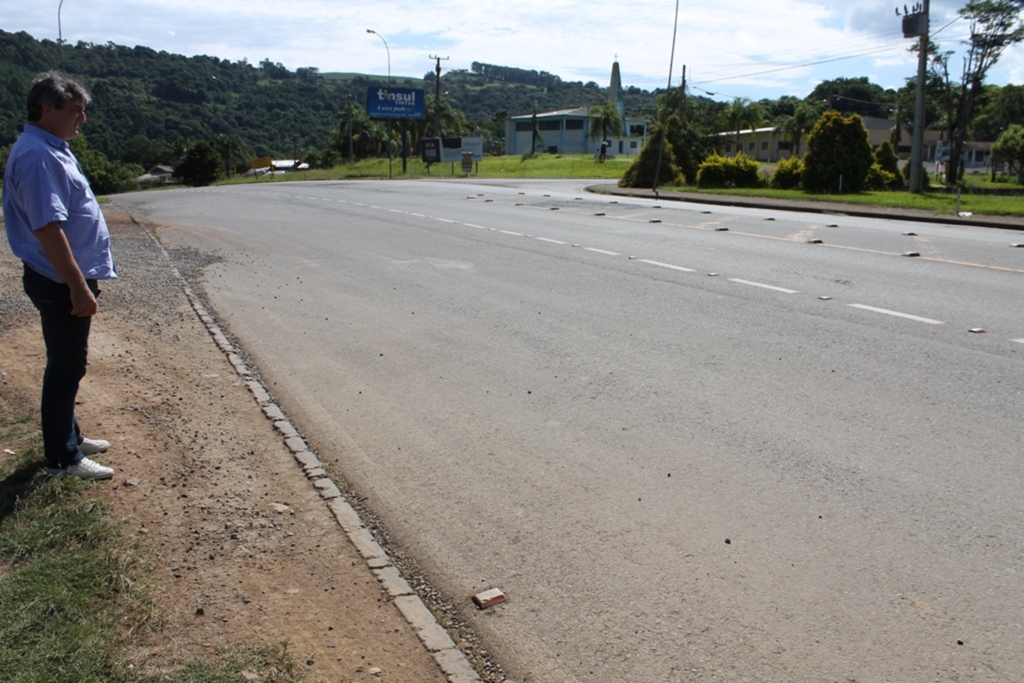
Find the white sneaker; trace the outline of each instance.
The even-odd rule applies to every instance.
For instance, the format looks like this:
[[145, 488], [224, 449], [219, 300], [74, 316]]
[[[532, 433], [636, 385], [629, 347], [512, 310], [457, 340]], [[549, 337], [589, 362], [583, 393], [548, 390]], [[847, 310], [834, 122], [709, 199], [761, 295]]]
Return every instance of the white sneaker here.
[[101, 480], [110, 479], [114, 473], [113, 469], [100, 464], [87, 458], [84, 458], [77, 463], [67, 468], [54, 468], [46, 467], [45, 470], [51, 476], [73, 476], [87, 480]]
[[93, 455], [104, 452], [110, 447], [110, 443], [104, 440], [84, 438], [82, 442], [79, 446], [80, 451], [86, 456]]

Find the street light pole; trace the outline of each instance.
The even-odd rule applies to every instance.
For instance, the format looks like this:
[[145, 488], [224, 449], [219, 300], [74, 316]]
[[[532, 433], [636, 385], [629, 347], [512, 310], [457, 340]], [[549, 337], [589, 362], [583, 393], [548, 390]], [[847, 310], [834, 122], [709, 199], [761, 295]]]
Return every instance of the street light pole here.
[[59, 54], [60, 68], [62, 73], [64, 72], [63, 53], [62, 24], [61, 26], [61, 11], [64, 0], [60, 0], [58, 8], [58, 38]]
[[[387, 52], [388, 66], [388, 87], [389, 97], [392, 85], [390, 57], [390, 51], [386, 40], [378, 33], [371, 29], [366, 29], [367, 33], [376, 35], [383, 42]], [[392, 157], [393, 159], [391, 144], [391, 117], [389, 108], [389, 114], [387, 120], [387, 139], [389, 163], [389, 179], [392, 178]]]

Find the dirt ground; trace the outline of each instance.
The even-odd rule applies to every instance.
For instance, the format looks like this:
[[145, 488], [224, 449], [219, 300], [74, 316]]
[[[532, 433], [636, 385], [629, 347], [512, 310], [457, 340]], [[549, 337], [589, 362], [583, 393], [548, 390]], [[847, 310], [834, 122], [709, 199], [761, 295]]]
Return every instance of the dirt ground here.
[[[288, 643], [288, 652], [306, 671], [306, 680], [331, 682], [384, 681], [410, 683], [446, 680], [341, 530], [241, 381], [189, 306], [172, 266], [149, 234], [123, 214], [107, 210], [121, 279], [104, 285], [92, 330], [89, 369], [79, 395], [79, 418], [87, 435], [110, 440], [112, 448], [96, 459], [117, 469], [113, 480], [92, 485], [92, 492], [112, 504], [153, 557], [155, 569], [152, 579], [159, 626], [131, 654], [136, 666], [157, 669], [179, 666], [194, 655], [213, 654], [222, 646]], [[45, 356], [37, 316], [21, 289], [21, 266], [4, 243], [0, 257], [0, 401], [11, 414], [37, 416], [39, 388]]]

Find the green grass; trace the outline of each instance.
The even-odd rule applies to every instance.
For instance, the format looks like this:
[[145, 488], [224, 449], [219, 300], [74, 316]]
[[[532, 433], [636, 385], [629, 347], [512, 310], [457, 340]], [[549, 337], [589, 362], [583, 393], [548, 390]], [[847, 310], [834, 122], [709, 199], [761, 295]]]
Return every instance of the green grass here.
[[[473, 178], [543, 179], [548, 178], [591, 179], [601, 181], [617, 181], [635, 157], [619, 156], [604, 163], [597, 162], [592, 155], [556, 155], [543, 154], [524, 160], [519, 157], [487, 157], [474, 167]], [[954, 215], [957, 209], [956, 195], [930, 191], [920, 195], [905, 192], [869, 192], [853, 195], [811, 195], [798, 190], [785, 191], [766, 188], [750, 189], [702, 190], [692, 187], [679, 187], [681, 191], [718, 195], [774, 198], [783, 200], [833, 202], [879, 207], [916, 209], [943, 215]], [[388, 159], [365, 159], [351, 165], [343, 164], [330, 169], [280, 174], [273, 177], [265, 176], [259, 180], [237, 177], [227, 182], [231, 184], [309, 180], [375, 179], [388, 177]], [[1005, 197], [962, 194], [959, 211], [987, 215], [1024, 216], [1024, 197]], [[438, 178], [464, 177], [460, 164], [434, 164], [428, 172], [425, 164], [416, 158], [408, 160], [406, 174], [402, 173], [401, 159], [395, 159], [391, 165], [392, 178]], [[965, 184], [970, 188], [1019, 188], [1014, 182], [990, 182], [987, 174], [967, 174]]]
[[126, 656], [140, 628], [155, 627], [152, 591], [141, 587], [149, 580], [145, 553], [130, 540], [123, 524], [106, 505], [89, 496], [92, 484], [73, 478], [49, 478], [41, 469], [40, 436], [33, 418], [0, 414], [0, 445], [20, 455], [0, 459], [0, 680], [12, 683], [228, 683], [242, 680], [241, 671], [259, 673], [259, 680], [285, 683], [299, 680], [296, 667], [283, 648], [258, 646], [207, 660], [194, 660], [172, 673], [146, 674], [130, 667]]
[[[943, 215], [954, 215], [957, 210], [956, 194], [929, 192], [921, 194], [906, 192], [865, 192], [857, 194], [831, 195], [815, 195], [796, 190], [779, 190], [763, 188], [752, 189], [702, 190], [687, 187], [680, 190], [711, 195], [757, 197], [796, 201], [809, 201], [921, 210]], [[960, 211], [989, 215], [1024, 216], [1024, 197], [1008, 197], [962, 194], [960, 202]]]
[[[554, 155], [543, 154], [524, 160], [519, 157], [486, 157], [479, 164], [475, 164], [471, 178], [569, 178], [619, 180], [634, 157], [618, 157], [600, 164], [590, 155]], [[293, 172], [272, 176], [264, 176], [259, 179], [236, 177], [226, 182], [230, 184], [266, 182], [284, 182], [298, 180], [329, 180], [387, 178], [389, 171], [387, 159], [370, 158], [351, 164], [341, 164], [329, 170], [316, 170]], [[391, 162], [391, 176], [397, 178], [441, 178], [464, 177], [460, 163], [434, 163], [428, 171], [427, 167], [418, 157], [408, 159], [406, 172], [402, 174], [402, 162], [399, 157]]]

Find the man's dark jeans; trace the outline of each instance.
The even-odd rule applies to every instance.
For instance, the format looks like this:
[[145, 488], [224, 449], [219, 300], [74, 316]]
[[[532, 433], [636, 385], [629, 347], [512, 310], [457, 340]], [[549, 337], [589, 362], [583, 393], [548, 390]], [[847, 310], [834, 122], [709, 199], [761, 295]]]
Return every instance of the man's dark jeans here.
[[[67, 468], [84, 458], [79, 447], [82, 438], [75, 413], [75, 403], [80, 382], [86, 373], [87, 356], [91, 317], [71, 316], [72, 305], [68, 284], [55, 282], [37, 273], [26, 265], [23, 277], [24, 290], [40, 313], [43, 335], [47, 353], [47, 362], [44, 374], [41, 404], [41, 417], [46, 465], [51, 468]], [[88, 279], [87, 284], [95, 296], [99, 294], [96, 280]]]

